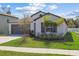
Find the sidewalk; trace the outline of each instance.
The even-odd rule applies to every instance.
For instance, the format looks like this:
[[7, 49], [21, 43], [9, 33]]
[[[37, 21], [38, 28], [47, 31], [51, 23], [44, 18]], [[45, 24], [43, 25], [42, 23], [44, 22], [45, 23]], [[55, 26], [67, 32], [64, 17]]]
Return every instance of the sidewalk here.
[[0, 50], [15, 51], [19, 52], [23, 52], [34, 53], [43, 53], [54, 54], [58, 54], [71, 55], [79, 56], [79, 50], [70, 50], [58, 49], [53, 49], [41, 48], [28, 48], [20, 47], [16, 47], [4, 46], [0, 46]]

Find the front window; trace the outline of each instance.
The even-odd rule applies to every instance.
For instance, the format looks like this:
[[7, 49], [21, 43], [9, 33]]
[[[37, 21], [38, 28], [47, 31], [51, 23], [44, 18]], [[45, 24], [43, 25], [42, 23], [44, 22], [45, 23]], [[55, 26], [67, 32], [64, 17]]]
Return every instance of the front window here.
[[46, 32], [52, 32], [52, 27], [47, 27], [46, 30]]
[[57, 27], [55, 26], [51, 27], [47, 27], [46, 29], [46, 32], [57, 32]]

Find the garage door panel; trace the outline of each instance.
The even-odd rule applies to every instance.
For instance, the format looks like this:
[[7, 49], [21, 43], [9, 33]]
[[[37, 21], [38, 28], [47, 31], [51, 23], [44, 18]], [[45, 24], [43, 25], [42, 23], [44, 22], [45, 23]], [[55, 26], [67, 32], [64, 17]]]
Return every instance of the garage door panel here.
[[21, 28], [18, 24], [14, 24], [10, 26], [12, 27], [11, 28], [12, 34], [22, 34]]

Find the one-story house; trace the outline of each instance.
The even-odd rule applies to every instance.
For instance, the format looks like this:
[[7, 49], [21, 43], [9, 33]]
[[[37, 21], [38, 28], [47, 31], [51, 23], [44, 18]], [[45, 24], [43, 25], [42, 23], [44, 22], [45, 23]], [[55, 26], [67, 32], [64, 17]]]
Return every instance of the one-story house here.
[[54, 21], [59, 21], [56, 19], [61, 18], [63, 17], [61, 17], [51, 13], [47, 13], [40, 11], [36, 13], [32, 15], [31, 14], [32, 20], [32, 22], [30, 26], [30, 30], [34, 32], [35, 36], [37, 36], [44, 33], [49, 34], [49, 33], [54, 34], [54, 33], [60, 35], [64, 35], [67, 31], [67, 27], [66, 20], [63, 18], [64, 21], [57, 26], [51, 26], [45, 27], [43, 23], [45, 22], [43, 21], [42, 21], [44, 16], [49, 16], [51, 17], [47, 20], [51, 21], [50, 20], [53, 22]]
[[[61, 18], [63, 17], [61, 17], [51, 13], [48, 13], [40, 11], [38, 12], [34, 13], [36, 14], [31, 15], [32, 23], [30, 25], [30, 31], [33, 31], [35, 35], [35, 36], [45, 33], [50, 34], [48, 33], [55, 34], [53, 33], [60, 35], [64, 35], [67, 31], [67, 26], [66, 21], [64, 18], [64, 22], [60, 23], [59, 25], [54, 27], [55, 26], [49, 27], [45, 27], [42, 20], [44, 16], [49, 16], [51, 17], [47, 20], [56, 21], [58, 21], [55, 19]], [[23, 29], [18, 25], [18, 21], [21, 20], [17, 17], [11, 15], [5, 14], [0, 14], [0, 34], [22, 34], [22, 31], [19, 29]]]

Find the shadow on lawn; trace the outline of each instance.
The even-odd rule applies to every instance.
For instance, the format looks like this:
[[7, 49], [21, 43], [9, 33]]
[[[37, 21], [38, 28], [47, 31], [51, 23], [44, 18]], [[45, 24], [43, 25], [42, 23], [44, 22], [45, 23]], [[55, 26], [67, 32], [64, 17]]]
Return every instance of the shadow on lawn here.
[[55, 39], [57, 40], [53, 39], [40, 39], [36, 37], [32, 40], [34, 40], [44, 42], [45, 48], [49, 48], [50, 47], [50, 43], [56, 43], [54, 42], [63, 43], [64, 41], [63, 37], [61, 40]]
[[44, 45], [45, 43], [45, 48], [48, 48], [50, 43], [49, 41], [45, 41]]
[[70, 43], [62, 43], [67, 46], [72, 46], [74, 44]]

